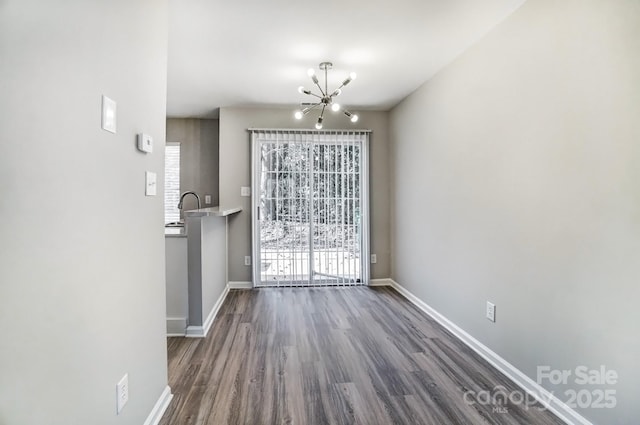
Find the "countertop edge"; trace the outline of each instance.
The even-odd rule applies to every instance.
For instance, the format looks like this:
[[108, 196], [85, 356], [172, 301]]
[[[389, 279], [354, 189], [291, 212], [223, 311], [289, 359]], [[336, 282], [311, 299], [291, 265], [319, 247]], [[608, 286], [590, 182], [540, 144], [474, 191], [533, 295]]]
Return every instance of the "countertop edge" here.
[[[185, 238], [187, 237], [187, 233], [185, 232], [184, 228], [172, 228], [169, 231], [166, 227], [165, 230], [164, 237], [175, 238]], [[170, 231], [175, 229], [180, 229], [177, 231]]]
[[197, 217], [214, 216], [225, 217], [242, 211], [243, 207], [210, 207], [206, 208], [185, 211], [184, 214], [185, 217]]

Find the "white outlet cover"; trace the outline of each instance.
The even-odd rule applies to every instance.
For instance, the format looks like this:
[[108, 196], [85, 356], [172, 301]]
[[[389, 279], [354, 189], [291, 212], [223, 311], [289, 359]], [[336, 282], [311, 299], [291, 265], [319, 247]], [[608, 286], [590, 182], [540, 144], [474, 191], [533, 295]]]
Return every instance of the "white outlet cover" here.
[[241, 188], [241, 196], [246, 197], [252, 196], [251, 195], [251, 188], [249, 187], [244, 186], [242, 187]]
[[116, 102], [108, 97], [103, 95], [102, 98], [102, 129], [110, 132], [115, 134], [117, 126]]
[[373, 264], [377, 263], [377, 255], [375, 254], [371, 254], [370, 262]]
[[205, 204], [210, 205], [211, 203], [211, 195], [205, 195]]
[[491, 303], [492, 302], [487, 301], [486, 308], [486, 318], [491, 321], [495, 323], [495, 311], [496, 307], [495, 304]]
[[156, 196], [157, 192], [157, 177], [156, 173], [148, 171], [146, 172], [145, 173], [145, 195], [148, 196]]
[[128, 401], [129, 397], [129, 391], [128, 374], [125, 374], [122, 379], [118, 382], [116, 387], [117, 407], [117, 414], [120, 414], [123, 408]]
[[251, 264], [251, 256], [245, 256], [245, 258], [244, 262], [245, 266], [250, 266]]

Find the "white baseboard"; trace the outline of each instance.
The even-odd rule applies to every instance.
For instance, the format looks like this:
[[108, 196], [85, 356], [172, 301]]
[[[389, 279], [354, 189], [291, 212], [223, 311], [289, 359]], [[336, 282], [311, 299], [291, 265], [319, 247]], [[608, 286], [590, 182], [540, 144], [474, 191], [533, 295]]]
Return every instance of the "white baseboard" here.
[[370, 279], [369, 282], [369, 286], [393, 286], [393, 280], [389, 278], [385, 278], [383, 279]]
[[186, 332], [184, 336], [188, 338], [202, 338], [206, 337], [203, 326], [188, 326], [186, 330]]
[[393, 288], [413, 304], [430, 316], [497, 369], [528, 393], [537, 399], [552, 412], [567, 424], [572, 425], [593, 425], [593, 424], [514, 366], [459, 327], [395, 281], [389, 279]]
[[229, 289], [253, 289], [253, 285], [252, 282], [240, 281], [232, 281], [228, 282]]
[[172, 337], [180, 336], [184, 336], [186, 332], [187, 324], [187, 319], [184, 317], [167, 317], [166, 322], [166, 328], [167, 336]]
[[226, 298], [229, 292], [230, 287], [226, 284], [224, 291], [218, 299], [210, 312], [207, 317], [202, 326], [187, 326], [185, 337], [201, 338], [205, 338], [209, 331], [217, 314]]
[[158, 425], [162, 417], [173, 397], [173, 395], [169, 386], [166, 386], [153, 408], [146, 419], [143, 425]]

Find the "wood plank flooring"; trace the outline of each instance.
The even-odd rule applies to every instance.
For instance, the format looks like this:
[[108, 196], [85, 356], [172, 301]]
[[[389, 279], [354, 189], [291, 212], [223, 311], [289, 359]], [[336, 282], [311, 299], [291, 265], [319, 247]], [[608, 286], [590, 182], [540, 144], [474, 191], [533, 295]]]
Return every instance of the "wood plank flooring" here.
[[[425, 425], [486, 424], [563, 424], [549, 412], [519, 402], [520, 389], [443, 328], [390, 288], [349, 287], [345, 288], [268, 288], [253, 290], [231, 290], [206, 339], [169, 338], [169, 383], [175, 396], [159, 425], [288, 424], [315, 425], [344, 424], [380, 425], [395, 424]], [[495, 403], [486, 402], [485, 395], [494, 396]], [[515, 402], [502, 402], [510, 394]]]

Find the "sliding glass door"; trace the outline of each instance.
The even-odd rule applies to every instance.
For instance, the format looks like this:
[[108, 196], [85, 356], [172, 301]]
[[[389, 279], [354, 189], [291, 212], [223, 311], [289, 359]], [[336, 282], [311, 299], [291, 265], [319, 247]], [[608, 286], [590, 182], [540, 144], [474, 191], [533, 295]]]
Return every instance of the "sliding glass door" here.
[[331, 131], [315, 132], [307, 131], [253, 130], [253, 255], [254, 261], [253, 280], [254, 286], [308, 286], [331, 285], [362, 285], [368, 283], [368, 179], [367, 160], [368, 132]]

